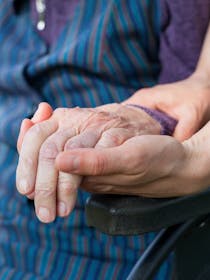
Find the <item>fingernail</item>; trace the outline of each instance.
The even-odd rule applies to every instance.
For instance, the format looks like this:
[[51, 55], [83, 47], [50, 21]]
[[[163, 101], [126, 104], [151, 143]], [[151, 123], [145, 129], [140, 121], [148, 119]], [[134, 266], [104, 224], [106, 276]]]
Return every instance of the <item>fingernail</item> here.
[[65, 216], [66, 212], [67, 212], [67, 208], [64, 202], [59, 202], [58, 207], [58, 212], [59, 216]]
[[42, 222], [46, 222], [46, 223], [51, 221], [50, 211], [46, 208], [44, 207], [40, 207], [38, 213], [38, 217]]
[[29, 193], [30, 187], [28, 183], [27, 180], [23, 179], [22, 179], [19, 184], [19, 189], [21, 193], [26, 194], [28, 191]]

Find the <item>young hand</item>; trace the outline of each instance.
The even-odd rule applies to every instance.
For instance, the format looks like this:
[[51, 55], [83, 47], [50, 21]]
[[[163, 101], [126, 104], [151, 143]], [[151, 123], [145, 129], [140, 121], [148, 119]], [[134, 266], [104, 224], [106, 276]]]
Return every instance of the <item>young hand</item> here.
[[144, 89], [137, 91], [134, 95], [124, 102], [125, 104], [130, 103], [138, 104], [147, 107], [161, 111], [169, 115], [178, 120], [178, 123], [174, 132], [174, 137], [180, 141], [184, 141], [190, 137], [202, 127], [210, 118], [210, 84], [208, 76], [197, 72], [185, 80], [169, 84], [163, 85], [159, 85], [152, 88]]

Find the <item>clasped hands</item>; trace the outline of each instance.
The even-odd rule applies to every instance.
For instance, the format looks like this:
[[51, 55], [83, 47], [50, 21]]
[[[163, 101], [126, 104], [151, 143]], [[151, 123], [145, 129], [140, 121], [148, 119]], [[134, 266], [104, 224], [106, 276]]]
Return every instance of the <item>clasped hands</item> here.
[[[69, 215], [75, 204], [78, 186], [89, 192], [138, 195], [149, 197], [170, 197], [191, 194], [202, 190], [209, 186], [210, 182], [209, 168], [210, 158], [209, 148], [210, 130], [210, 101], [209, 97], [210, 89], [209, 81], [205, 73], [196, 72], [185, 80], [172, 84], [155, 87], [138, 91], [123, 104], [110, 104], [93, 109], [81, 108], [53, 110], [48, 104], [42, 103], [31, 120], [27, 119], [23, 120], [17, 145], [20, 157], [17, 169], [17, 187], [19, 192], [34, 200], [36, 213], [39, 219], [44, 222], [52, 222], [57, 215], [63, 217]], [[157, 122], [140, 109], [123, 105], [130, 103], [138, 104], [165, 112], [179, 120], [173, 137], [159, 135], [161, 128]], [[203, 129], [199, 129], [206, 123]]]
[[[133, 176], [133, 181], [139, 172], [139, 162], [133, 162], [131, 154], [137, 152], [132, 147], [132, 141], [141, 135], [150, 134], [159, 134], [161, 129], [160, 125], [142, 110], [118, 104], [111, 104], [98, 107], [94, 109], [84, 108], [75, 108], [71, 109], [63, 108], [57, 109], [53, 112], [51, 107], [47, 103], [42, 103], [31, 120], [25, 119], [22, 124], [18, 141], [19, 161], [16, 174], [17, 189], [21, 194], [25, 195], [34, 200], [35, 208], [37, 216], [42, 222], [51, 222], [55, 219], [56, 215], [63, 217], [69, 215], [75, 204], [77, 193], [77, 189], [81, 186], [85, 189], [92, 192], [97, 191], [90, 180], [99, 178], [101, 187], [104, 192], [116, 193], [136, 193], [135, 188], [127, 190], [126, 182]], [[107, 162], [106, 157], [107, 152], [113, 154], [113, 162]], [[98, 152], [98, 156], [90, 155], [93, 149]], [[123, 162], [121, 159], [121, 153], [124, 153]], [[120, 190], [120, 185], [123, 185], [122, 190]], [[91, 175], [87, 177], [83, 176]]]

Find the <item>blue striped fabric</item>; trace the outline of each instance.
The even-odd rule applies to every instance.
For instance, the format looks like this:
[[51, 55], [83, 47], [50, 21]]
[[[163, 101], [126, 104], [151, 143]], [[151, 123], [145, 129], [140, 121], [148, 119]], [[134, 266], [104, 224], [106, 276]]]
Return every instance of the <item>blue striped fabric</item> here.
[[[88, 196], [86, 192], [79, 191], [76, 207], [72, 214], [66, 219], [57, 218], [54, 223], [47, 225], [40, 223], [35, 216], [33, 206], [28, 200], [17, 193], [15, 186], [15, 171], [18, 158], [15, 147], [20, 123], [23, 118], [33, 113], [35, 106], [41, 101], [48, 101], [54, 108], [69, 106], [93, 107], [102, 104], [121, 101], [128, 97], [136, 90], [142, 87], [153, 85], [156, 81], [159, 69], [157, 56], [159, 25], [159, 15], [157, 2], [153, 0], [108, 0], [80, 0], [75, 12], [69, 20], [55, 44], [49, 48], [40, 37], [31, 23], [28, 2], [24, 0], [19, 10], [15, 12], [12, 0], [0, 0], [0, 156], [0, 279], [37, 279], [108, 280], [112, 279], [121, 280], [125, 279], [134, 264], [145, 248], [154, 237], [155, 233], [139, 237], [110, 237], [86, 226], [84, 214], [84, 204]], [[169, 279], [169, 263], [166, 262], [155, 279]]]

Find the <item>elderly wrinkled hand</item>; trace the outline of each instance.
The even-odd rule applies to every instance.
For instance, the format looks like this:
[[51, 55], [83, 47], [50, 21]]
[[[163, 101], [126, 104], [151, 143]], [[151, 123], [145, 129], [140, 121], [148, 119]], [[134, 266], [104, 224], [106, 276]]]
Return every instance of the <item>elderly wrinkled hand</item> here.
[[106, 148], [120, 145], [128, 139], [138, 135], [147, 134], [159, 134], [161, 129], [160, 125], [142, 110], [117, 104], [110, 104], [93, 109], [85, 108], [76, 108], [70, 109], [64, 108], [56, 109], [52, 114], [49, 114], [49, 118], [37, 123], [28, 125], [28, 130], [24, 137], [19, 137], [19, 148], [20, 155], [16, 175], [17, 190], [24, 195], [32, 195], [33, 193], [36, 213], [39, 219], [44, 222], [50, 222], [54, 220], [56, 215], [63, 216], [67, 216], [72, 210], [74, 206], [77, 194], [77, 189], [82, 181], [82, 177], [77, 174], [72, 175], [71, 173], [59, 172], [55, 165], [55, 160], [58, 154], [63, 151], [67, 151], [79, 148]]

